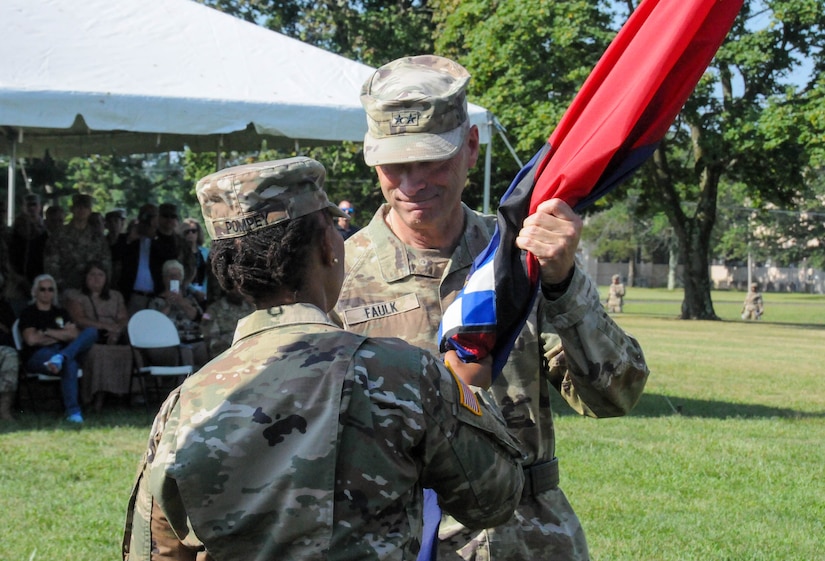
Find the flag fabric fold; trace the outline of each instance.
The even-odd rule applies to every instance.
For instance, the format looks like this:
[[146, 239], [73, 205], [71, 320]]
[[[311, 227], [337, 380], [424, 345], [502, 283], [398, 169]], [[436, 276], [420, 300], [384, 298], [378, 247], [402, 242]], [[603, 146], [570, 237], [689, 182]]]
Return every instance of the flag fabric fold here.
[[579, 211], [622, 183], [652, 155], [706, 69], [730, 29], [743, 0], [644, 0], [631, 15], [592, 71], [546, 143], [517, 176], [499, 204], [497, 229], [487, 249], [476, 258], [465, 288], [445, 312], [438, 332], [441, 352], [452, 349], [467, 363], [492, 355], [494, 377], [500, 372], [537, 294], [539, 273], [535, 257], [516, 248], [514, 241], [522, 223], [545, 200], [558, 197]]
[[[545, 200], [558, 197], [579, 211], [622, 183], [652, 154], [685, 103], [732, 26], [744, 0], [643, 0], [605, 51], [544, 146], [517, 174], [501, 201], [497, 214], [497, 229], [487, 248], [475, 260], [465, 287], [443, 315], [439, 330], [440, 351], [454, 350], [467, 363], [492, 355], [494, 378], [501, 371], [533, 305], [539, 286], [539, 270], [535, 257], [515, 247], [515, 239], [524, 220]], [[441, 513], [431, 489], [424, 492], [429, 496], [424, 515], [423, 545], [417, 561], [434, 561]]]

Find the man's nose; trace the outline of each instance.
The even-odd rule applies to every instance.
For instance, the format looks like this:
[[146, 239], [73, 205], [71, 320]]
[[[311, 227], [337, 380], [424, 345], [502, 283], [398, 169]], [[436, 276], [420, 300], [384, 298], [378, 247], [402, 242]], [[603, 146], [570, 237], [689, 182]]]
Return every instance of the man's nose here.
[[412, 165], [404, 168], [400, 174], [399, 189], [405, 194], [410, 195], [416, 193], [427, 186], [426, 175], [420, 167]]

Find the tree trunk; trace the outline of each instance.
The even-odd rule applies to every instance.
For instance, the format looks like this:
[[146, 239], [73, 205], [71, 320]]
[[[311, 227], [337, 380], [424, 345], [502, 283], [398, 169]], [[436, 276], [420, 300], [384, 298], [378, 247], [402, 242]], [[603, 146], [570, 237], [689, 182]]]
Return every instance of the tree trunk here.
[[655, 195], [661, 197], [664, 211], [674, 231], [678, 244], [680, 253], [684, 258], [684, 297], [681, 310], [681, 319], [720, 320], [714, 311], [711, 295], [710, 266], [710, 254], [711, 234], [716, 218], [716, 206], [719, 183], [724, 167], [718, 162], [711, 164], [704, 160], [698, 138], [701, 131], [695, 127], [691, 127], [694, 139], [695, 160], [704, 164], [695, 166], [699, 171], [699, 187], [695, 213], [691, 216], [686, 215], [682, 208], [682, 201], [675, 188], [677, 180], [671, 175], [666, 155], [661, 146], [654, 154], [655, 180], [658, 191]]
[[679, 242], [687, 246], [680, 251], [685, 255], [684, 294], [681, 311], [681, 319], [720, 320], [715, 313], [711, 297], [711, 284], [709, 270], [709, 250], [707, 238], [698, 233], [703, 226], [692, 219], [688, 226], [688, 238]]
[[677, 271], [679, 260], [679, 252], [677, 244], [671, 244], [669, 251], [668, 273], [667, 282], [667, 289], [671, 291], [676, 289]]

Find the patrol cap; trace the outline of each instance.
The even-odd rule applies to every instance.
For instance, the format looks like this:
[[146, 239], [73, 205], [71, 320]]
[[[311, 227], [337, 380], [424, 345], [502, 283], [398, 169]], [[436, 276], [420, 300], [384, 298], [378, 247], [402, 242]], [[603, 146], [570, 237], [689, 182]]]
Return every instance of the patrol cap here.
[[29, 204], [40, 204], [40, 198], [38, 194], [32, 193], [28, 193], [30, 194], [26, 194], [24, 198], [24, 202], [28, 205]]
[[159, 216], [163, 217], [172, 218], [178, 218], [178, 209], [176, 204], [167, 202], [160, 204], [158, 211]]
[[465, 92], [470, 76], [466, 69], [450, 59], [433, 55], [420, 55], [398, 59], [377, 69], [362, 86], [361, 101], [366, 112], [368, 129], [364, 143], [364, 160], [370, 166], [417, 161], [433, 161], [450, 159], [459, 151], [470, 127]]
[[91, 208], [94, 200], [92, 196], [87, 194], [78, 193], [73, 195], [72, 200], [72, 206], [76, 207], [80, 207]]
[[306, 157], [295, 157], [287, 159], [254, 163], [225, 169], [207, 176], [198, 182], [196, 190], [207, 230], [212, 239], [234, 238], [324, 209], [339, 217], [348, 216], [329, 200], [322, 189], [326, 171], [321, 163]]
[[105, 214], [105, 219], [108, 220], [112, 219], [117, 218], [125, 220], [127, 216], [126, 214], [126, 210], [122, 208], [116, 208], [111, 210]]

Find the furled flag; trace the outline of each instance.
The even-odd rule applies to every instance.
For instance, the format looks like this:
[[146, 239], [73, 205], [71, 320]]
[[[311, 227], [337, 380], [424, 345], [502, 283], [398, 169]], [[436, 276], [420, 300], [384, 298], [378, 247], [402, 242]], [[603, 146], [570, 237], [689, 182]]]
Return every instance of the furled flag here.
[[441, 352], [452, 349], [467, 363], [492, 355], [494, 377], [503, 369], [513, 343], [524, 324], [537, 294], [539, 270], [536, 258], [515, 246], [515, 239], [525, 218], [534, 212], [542, 201], [558, 197], [578, 210], [590, 204], [623, 182], [653, 153], [698, 82], [731, 27], [744, 0], [643, 0], [606, 50], [544, 146], [517, 175], [499, 205], [497, 229], [488, 247], [477, 257], [465, 287], [443, 315], [439, 333]]

